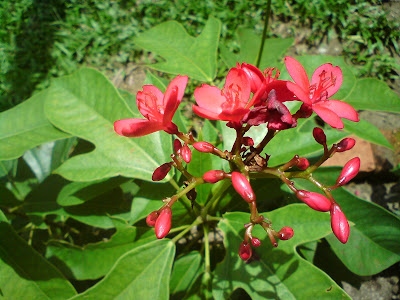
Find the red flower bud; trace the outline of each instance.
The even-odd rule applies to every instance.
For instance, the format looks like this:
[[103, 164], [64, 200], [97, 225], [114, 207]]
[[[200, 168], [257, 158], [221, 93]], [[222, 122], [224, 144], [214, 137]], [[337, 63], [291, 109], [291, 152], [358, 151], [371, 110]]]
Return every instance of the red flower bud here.
[[161, 212], [155, 223], [155, 233], [157, 238], [160, 239], [164, 238], [169, 232], [171, 228], [171, 223], [172, 213], [171, 208], [167, 206]]
[[251, 244], [256, 248], [260, 246], [261, 245], [261, 241], [257, 238], [252, 238], [251, 240]]
[[310, 164], [309, 165], [309, 161], [306, 158], [300, 157], [297, 166], [299, 169], [304, 170], [308, 168]]
[[353, 138], [346, 138], [342, 140], [337, 144], [337, 152], [343, 152], [349, 150], [353, 148], [356, 142]]
[[328, 199], [324, 196], [318, 193], [306, 191], [304, 190], [299, 190], [296, 192], [296, 196], [310, 207], [315, 210], [318, 211], [325, 212], [329, 211], [331, 207], [331, 203], [329, 199]]
[[180, 141], [181, 140], [175, 139], [173, 144], [174, 150], [174, 151], [177, 155], [179, 153], [181, 148], [182, 148], [182, 145]]
[[237, 192], [241, 195], [244, 200], [249, 203], [253, 202], [256, 198], [251, 186], [249, 182], [246, 177], [242, 174], [238, 172], [232, 172], [232, 174], [231, 178], [233, 186]]
[[159, 181], [165, 178], [168, 173], [171, 169], [171, 163], [165, 163], [163, 164], [154, 170], [156, 171], [153, 172], [152, 179], [154, 181]]
[[264, 80], [264, 76], [262, 72], [256, 67], [250, 64], [244, 63], [242, 63], [240, 67], [245, 73], [250, 83], [251, 89], [252, 94], [256, 93], [262, 84]]
[[248, 137], [243, 137], [242, 139], [242, 143], [246, 146], [254, 146], [254, 140], [252, 138]]
[[337, 185], [341, 186], [347, 183], [357, 175], [359, 171], [360, 167], [360, 160], [357, 156], [346, 163], [341, 173], [336, 181]]
[[239, 255], [242, 260], [246, 261], [251, 258], [252, 254], [252, 249], [250, 244], [246, 243], [244, 241], [240, 244], [239, 251]]
[[152, 212], [147, 216], [146, 221], [147, 225], [151, 227], [154, 227], [159, 215], [157, 211], [154, 211]]
[[288, 227], [283, 227], [278, 233], [280, 241], [281, 240], [288, 240], [293, 237], [294, 233], [292, 228]]
[[326, 144], [326, 136], [324, 132], [321, 128], [317, 127], [316, 126], [313, 130], [313, 136], [314, 138], [319, 144], [324, 145]]
[[193, 144], [193, 147], [200, 152], [206, 153], [210, 153], [213, 152], [214, 148], [215, 147], [211, 144], [207, 142], [197, 142]]
[[225, 178], [225, 172], [221, 170], [211, 170], [207, 172], [203, 175], [203, 180], [208, 183], [215, 183]]
[[187, 144], [185, 143], [183, 147], [182, 147], [180, 151], [181, 153], [181, 155], [183, 159], [186, 163], [190, 163], [191, 159], [191, 155], [192, 155], [191, 151]]
[[340, 242], [344, 244], [346, 243], [349, 237], [350, 230], [349, 225], [347, 219], [342, 211], [340, 207], [336, 202], [332, 206], [330, 211], [331, 215], [331, 225], [333, 232]]

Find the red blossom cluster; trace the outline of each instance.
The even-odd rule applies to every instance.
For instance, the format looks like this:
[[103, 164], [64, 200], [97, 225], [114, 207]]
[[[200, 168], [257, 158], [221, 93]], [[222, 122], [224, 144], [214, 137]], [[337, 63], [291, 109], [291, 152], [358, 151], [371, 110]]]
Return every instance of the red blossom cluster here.
[[[339, 205], [330, 194], [332, 190], [347, 183], [358, 174], [360, 161], [358, 157], [352, 159], [344, 167], [334, 186], [326, 186], [312, 178], [312, 173], [325, 161], [337, 152], [349, 151], [356, 143], [352, 138], [346, 138], [328, 149], [327, 141], [324, 131], [316, 126], [313, 131], [314, 140], [324, 147], [324, 155], [313, 165], [306, 158], [295, 155], [290, 161], [280, 166], [268, 167], [269, 155], [263, 157], [261, 153], [270, 140], [280, 131], [296, 127], [299, 118], [309, 118], [314, 111], [321, 119], [334, 128], [343, 129], [342, 118], [358, 122], [358, 114], [350, 105], [342, 101], [330, 99], [339, 89], [343, 81], [341, 69], [330, 64], [325, 64], [317, 68], [313, 74], [310, 81], [302, 65], [293, 57], [285, 57], [285, 64], [293, 82], [279, 79], [280, 72], [275, 68], [268, 68], [263, 72], [253, 65], [241, 63], [228, 72], [223, 89], [205, 84], [195, 90], [194, 95], [196, 102], [192, 109], [198, 116], [212, 120], [226, 121], [228, 126], [236, 131], [237, 137], [232, 149], [223, 151], [206, 141], [196, 141], [191, 133], [182, 133], [171, 120], [183, 97], [188, 78], [187, 76], [178, 76], [170, 82], [164, 94], [155, 86], [145, 85], [137, 95], [137, 103], [140, 113], [147, 119], [127, 119], [116, 121], [114, 127], [118, 134], [128, 137], [138, 137], [162, 130], [177, 137], [173, 144], [174, 152], [171, 156], [172, 161], [163, 164], [154, 171], [152, 181], [159, 181], [164, 179], [173, 166], [185, 176], [184, 188], [175, 195], [164, 200], [164, 204], [160, 209], [149, 214], [146, 221], [149, 226], [154, 226], [157, 238], [163, 238], [170, 232], [172, 213], [171, 207], [177, 200], [186, 195], [194, 204], [196, 199], [196, 186], [208, 183], [214, 184], [223, 180], [229, 180], [237, 192], [249, 205], [251, 214], [250, 222], [244, 225], [246, 229], [244, 239], [239, 248], [239, 256], [247, 262], [252, 256], [252, 247], [257, 248], [262, 242], [251, 234], [255, 225], [260, 225], [266, 232], [273, 246], [278, 246], [276, 239], [287, 240], [293, 237], [293, 229], [285, 226], [277, 232], [272, 228], [272, 222], [258, 213], [255, 194], [250, 183], [250, 178], [273, 177], [281, 179], [294, 193], [298, 198], [314, 210], [331, 213], [331, 226], [334, 233], [342, 243], [346, 243], [349, 236], [349, 224]], [[191, 162], [191, 151], [189, 144], [198, 151], [215, 155], [229, 162], [230, 171], [211, 170], [198, 177], [189, 173], [185, 165]], [[268, 132], [261, 142], [255, 146], [253, 138], [244, 135], [253, 126], [264, 125], [268, 127]], [[298, 189], [290, 178], [305, 178], [316, 184], [324, 194]], [[290, 101], [301, 101], [303, 105], [293, 114], [285, 104]]]

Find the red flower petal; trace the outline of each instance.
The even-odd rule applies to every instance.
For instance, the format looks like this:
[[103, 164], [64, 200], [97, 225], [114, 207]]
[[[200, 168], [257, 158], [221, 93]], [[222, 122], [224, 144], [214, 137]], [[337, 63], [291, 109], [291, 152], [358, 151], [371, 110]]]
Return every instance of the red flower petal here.
[[193, 112], [197, 114], [199, 116], [203, 118], [204, 118], [212, 120], [219, 120], [219, 114], [201, 107], [194, 105], [192, 105]]
[[156, 107], [163, 107], [163, 100], [164, 96], [162, 92], [156, 87], [151, 85], [143, 85], [143, 91], [139, 91], [137, 94], [136, 99], [137, 106], [141, 114], [148, 119], [153, 119], [153, 120], [157, 119], [161, 119], [163, 112], [157, 111]]
[[300, 86], [291, 82], [286, 82], [286, 85], [288, 89], [289, 90], [295, 95], [296, 95], [298, 99], [307, 104], [310, 105], [312, 104], [311, 100], [309, 98], [309, 91], [307, 90], [305, 90]]
[[238, 96], [240, 103], [240, 107], [245, 107], [249, 100], [251, 93], [251, 86], [246, 74], [242, 69], [234, 68], [232, 68], [228, 73], [226, 78], [225, 85], [225, 93], [228, 93], [232, 86], [235, 90], [237, 86], [238, 87], [241, 88], [237, 91], [239, 95]]
[[140, 137], [163, 129], [164, 128], [161, 122], [149, 121], [145, 119], [125, 119], [114, 122], [114, 129], [117, 134], [128, 137]]
[[307, 73], [306, 72], [302, 65], [295, 59], [291, 57], [287, 56], [286, 58], [285, 56], [285, 64], [289, 74], [292, 77], [296, 84], [300, 86], [303, 90], [308, 91], [310, 86], [310, 84]]
[[323, 101], [316, 103], [320, 106], [322, 106], [332, 111], [336, 114], [341, 118], [343, 118], [356, 122], [360, 121], [359, 120], [358, 114], [355, 110], [351, 105], [345, 102], [337, 100], [325, 100], [327, 101]]
[[214, 86], [211, 86], [204, 84], [199, 88], [196, 88], [194, 94], [195, 99], [198, 106], [209, 111], [215, 113], [217, 116], [222, 110], [222, 105], [225, 101], [226, 103], [226, 98], [221, 94], [221, 90]]
[[166, 90], [164, 97], [164, 108], [165, 106], [164, 119], [166, 121], [171, 121], [173, 116], [179, 105], [183, 97], [184, 93], [188, 80], [188, 76], [182, 76], [178, 75], [171, 81]]
[[[343, 129], [343, 123], [339, 116], [336, 113], [320, 104], [324, 102], [320, 102], [318, 103], [313, 105], [312, 108], [315, 113], [319, 116], [321, 117], [321, 119], [334, 128]], [[323, 101], [326, 102], [328, 101]]]
[[328, 98], [335, 94], [339, 89], [341, 86], [343, 81], [343, 77], [341, 69], [337, 66], [333, 67], [333, 65], [329, 63], [326, 63], [317, 68], [314, 72], [312, 76], [311, 83], [311, 85], [316, 84], [317, 86], [320, 81], [320, 74], [325, 71], [326, 73], [325, 77], [329, 77], [334, 80], [334, 85], [330, 86], [331, 87], [326, 88], [328, 95], [327, 99]]

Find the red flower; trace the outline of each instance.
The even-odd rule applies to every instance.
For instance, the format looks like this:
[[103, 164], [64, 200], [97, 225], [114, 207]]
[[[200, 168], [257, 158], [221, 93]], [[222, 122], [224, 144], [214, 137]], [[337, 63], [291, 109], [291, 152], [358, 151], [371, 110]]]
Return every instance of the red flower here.
[[350, 104], [337, 100], [327, 100], [338, 91], [343, 81], [342, 70], [338, 67], [333, 67], [331, 63], [324, 64], [317, 68], [313, 74], [310, 82], [305, 70], [301, 64], [295, 59], [291, 57], [286, 57], [285, 60], [286, 67], [290, 75], [295, 83], [289, 82], [287, 84], [288, 89], [294, 93], [297, 97], [297, 98], [303, 102], [305, 106], [303, 110], [311, 109], [327, 123], [334, 128], [342, 129], [344, 127], [341, 118], [349, 119], [349, 120], [357, 122], [359, 121], [358, 114]]
[[179, 128], [172, 122], [172, 118], [180, 103], [183, 97], [185, 88], [188, 80], [188, 76], [178, 76], [174, 78], [168, 86], [164, 95], [156, 86], [148, 85], [143, 86], [143, 91], [139, 91], [136, 98], [139, 111], [146, 119], [127, 119], [119, 120], [114, 123], [114, 130], [120, 135], [130, 137], [139, 137], [158, 131], [163, 130], [171, 134], [177, 133]]
[[340, 242], [344, 244], [346, 243], [349, 237], [350, 231], [349, 224], [346, 217], [337, 203], [334, 203], [331, 208], [330, 212], [331, 216], [331, 227], [333, 231], [333, 232]]
[[194, 95], [197, 105], [193, 105], [193, 111], [199, 116], [207, 119], [227, 121], [231, 122], [231, 125], [236, 126], [240, 125], [240, 123], [243, 117], [254, 103], [256, 95], [254, 95], [252, 100], [249, 101], [251, 93], [251, 85], [244, 70], [237, 68], [232, 68], [229, 72], [226, 79], [223, 91], [216, 87], [205, 84], [195, 90]]

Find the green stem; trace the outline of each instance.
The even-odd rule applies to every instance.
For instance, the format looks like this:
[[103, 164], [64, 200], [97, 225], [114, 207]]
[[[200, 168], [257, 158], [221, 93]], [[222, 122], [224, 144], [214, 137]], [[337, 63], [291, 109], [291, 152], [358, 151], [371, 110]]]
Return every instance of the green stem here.
[[[193, 216], [194, 216], [198, 215], [197, 210], [195, 213], [197, 214], [194, 214], [192, 209], [191, 208], [192, 205], [190, 200], [185, 196], [187, 195], [183, 195], [182, 197], [181, 195], [181, 202], [188, 212], [190, 214]], [[180, 187], [179, 186], [173, 178], [170, 178], [172, 179], [168, 182], [178, 191], [180, 190]], [[196, 201], [195, 204], [197, 204]], [[196, 207], [197, 209], [197, 206]]]
[[202, 210], [202, 214], [201, 214], [203, 219], [206, 219], [206, 217], [211, 207], [214, 208], [218, 202], [222, 197], [222, 195], [231, 184], [231, 180], [229, 179], [227, 180], [223, 180], [223, 182], [217, 186], [217, 188], [213, 193], [212, 197], [208, 202], [204, 208]]
[[265, 42], [266, 35], [267, 35], [269, 20], [271, 12], [271, 0], [268, 0], [267, 3], [266, 14], [264, 23], [264, 27], [262, 35], [261, 44], [257, 58], [256, 68], [257, 67], [259, 68], [263, 51]]
[[210, 251], [209, 238], [208, 233], [209, 235], [209, 228], [207, 223], [203, 223], [204, 236], [205, 256], [205, 273], [211, 274], [210, 273], [211, 269], [210, 256]]
[[195, 226], [196, 226], [202, 223], [202, 221], [201, 217], [197, 217], [196, 219], [191, 225], [185, 226], [185, 229], [173, 238], [172, 241], [173, 242], [175, 243], [181, 238]]

